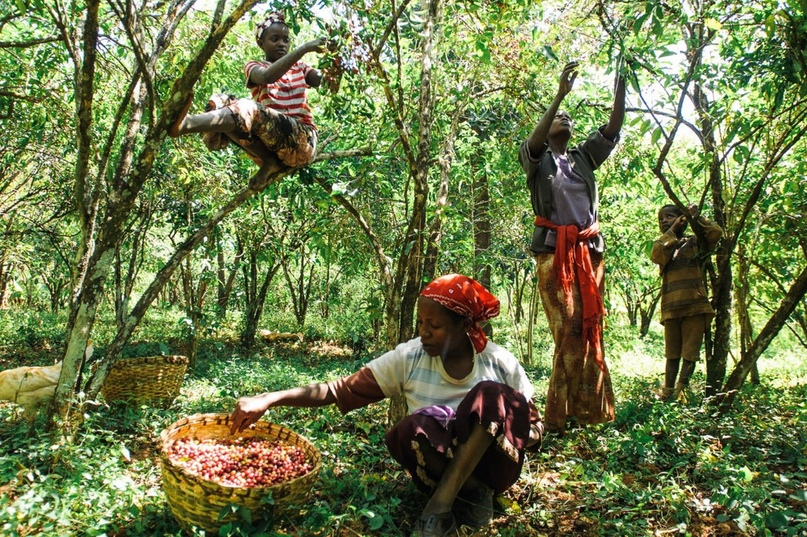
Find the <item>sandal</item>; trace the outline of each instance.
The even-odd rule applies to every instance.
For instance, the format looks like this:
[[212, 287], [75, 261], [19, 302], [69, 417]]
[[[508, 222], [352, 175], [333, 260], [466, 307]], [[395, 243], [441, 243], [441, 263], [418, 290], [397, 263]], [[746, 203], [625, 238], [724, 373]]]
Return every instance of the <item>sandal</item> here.
[[460, 493], [457, 498], [458, 502], [455, 502], [455, 513], [461, 524], [476, 528], [487, 526], [491, 521], [493, 517], [493, 490], [487, 486], [464, 493]]
[[427, 516], [428, 517], [420, 517], [416, 523], [412, 537], [448, 537], [454, 533], [457, 529], [457, 525], [453, 513], [449, 511], [445, 513]]

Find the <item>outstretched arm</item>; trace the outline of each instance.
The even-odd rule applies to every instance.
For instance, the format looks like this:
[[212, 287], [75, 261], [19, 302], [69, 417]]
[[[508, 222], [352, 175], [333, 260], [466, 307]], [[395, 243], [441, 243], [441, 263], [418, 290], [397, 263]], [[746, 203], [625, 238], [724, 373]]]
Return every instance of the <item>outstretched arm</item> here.
[[[254, 67], [250, 72], [250, 82], [255, 85], [270, 84], [275, 82], [281, 78], [292, 66], [304, 56], [311, 52], [322, 52], [328, 38], [323, 37], [308, 42], [296, 48], [277, 60], [267, 67]], [[318, 86], [318, 84], [313, 84], [307, 79], [307, 83], [312, 86]]]
[[625, 105], [626, 93], [625, 80], [621, 73], [618, 73], [615, 86], [614, 101], [609, 121], [602, 132], [603, 136], [612, 141], [616, 140], [624, 121], [625, 113]]
[[273, 392], [269, 392], [251, 397], [242, 397], [238, 400], [235, 408], [231, 415], [231, 434], [245, 429], [259, 420], [269, 408], [279, 406], [306, 407], [316, 407], [329, 405], [336, 402], [336, 398], [330, 390], [327, 383], [317, 383], [311, 385]]
[[553, 121], [565, 96], [572, 90], [574, 82], [578, 74], [577, 70], [578, 62], [574, 61], [566, 64], [562, 72], [558, 89], [555, 97], [533, 130], [528, 139], [530, 153], [534, 155], [539, 151], [546, 141]]

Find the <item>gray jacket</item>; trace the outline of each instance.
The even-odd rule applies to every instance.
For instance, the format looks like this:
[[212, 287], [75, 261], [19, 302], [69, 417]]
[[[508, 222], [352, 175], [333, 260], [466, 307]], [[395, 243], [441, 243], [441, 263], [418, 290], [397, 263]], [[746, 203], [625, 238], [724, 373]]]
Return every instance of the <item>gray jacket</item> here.
[[[519, 161], [527, 176], [527, 185], [531, 194], [531, 202], [534, 213], [550, 220], [552, 212], [552, 196], [551, 181], [557, 171], [555, 161], [546, 142], [536, 157], [530, 154], [527, 139], [520, 146]], [[610, 141], [601, 134], [602, 127], [590, 134], [584, 142], [567, 150], [570, 162], [575, 171], [584, 179], [588, 187], [592, 212], [598, 220], [598, 192], [594, 171], [608, 158], [619, 139]], [[549, 229], [535, 226], [530, 249], [533, 253], [554, 252], [554, 247], [545, 245]], [[591, 244], [594, 251], [603, 252], [604, 242], [602, 235], [598, 235]]]

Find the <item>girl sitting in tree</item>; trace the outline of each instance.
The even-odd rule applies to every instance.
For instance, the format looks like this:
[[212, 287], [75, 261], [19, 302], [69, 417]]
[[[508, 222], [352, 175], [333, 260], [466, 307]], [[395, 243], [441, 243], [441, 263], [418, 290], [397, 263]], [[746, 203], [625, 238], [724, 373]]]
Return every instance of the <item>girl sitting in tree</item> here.
[[317, 131], [305, 91], [310, 87], [319, 87], [322, 81], [322, 72], [300, 61], [309, 52], [322, 52], [327, 38], [318, 38], [289, 51], [290, 41], [289, 29], [282, 14], [270, 13], [265, 20], [256, 26], [256, 42], [265, 54], [265, 61], [249, 61], [244, 68], [246, 83], [252, 94], [252, 99], [239, 99], [221, 94], [214, 95], [209, 101], [204, 114], [186, 115], [192, 103], [192, 95], [178, 120], [169, 131], [169, 136], [176, 137], [191, 133], [204, 133], [203, 138], [207, 147], [212, 150], [222, 149], [232, 140], [245, 149], [247, 153], [260, 167], [249, 183], [252, 190], [263, 190], [271, 177], [285, 170], [309, 165], [315, 160], [317, 145]]

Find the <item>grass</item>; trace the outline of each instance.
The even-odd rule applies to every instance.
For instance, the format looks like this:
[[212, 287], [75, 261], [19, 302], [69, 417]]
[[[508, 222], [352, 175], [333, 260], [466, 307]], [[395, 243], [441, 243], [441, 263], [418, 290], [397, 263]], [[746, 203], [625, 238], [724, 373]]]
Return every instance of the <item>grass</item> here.
[[[632, 536], [807, 535], [807, 367], [795, 353], [771, 355], [760, 363], [763, 384], [745, 387], [733, 412], [720, 418], [700, 395], [704, 379], [697, 373], [687, 403], [659, 404], [651, 395], [663, 372], [658, 333], [640, 341], [616, 333], [608, 352], [617, 399], [617, 417], [612, 424], [575, 429], [563, 437], [549, 436], [540, 451], [529, 453], [520, 481], [499, 499], [502, 512], [495, 525], [474, 534], [465, 528], [458, 535], [537, 536], [601, 535]], [[179, 418], [198, 412], [230, 412], [237, 396], [329, 379], [355, 371], [370, 357], [354, 358], [349, 349], [320, 343], [267, 345], [248, 353], [218, 342], [203, 344], [196, 373], [188, 378], [171, 409], [102, 407], [87, 414], [82, 428], [71, 439], [30, 433], [16, 406], [0, 402], [0, 534], [6, 536], [179, 536], [182, 532], [168, 509], [161, 489], [157, 439], [161, 431]], [[223, 535], [365, 536], [407, 536], [426, 499], [388, 455], [383, 442], [386, 404], [378, 404], [343, 416], [334, 408], [269, 410], [266, 418], [306, 435], [323, 454], [323, 470], [308, 503], [279, 517], [270, 529], [229, 528]], [[546, 367], [527, 369], [539, 393], [545, 393], [548, 374]]]

